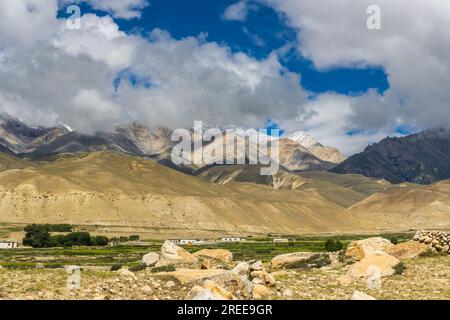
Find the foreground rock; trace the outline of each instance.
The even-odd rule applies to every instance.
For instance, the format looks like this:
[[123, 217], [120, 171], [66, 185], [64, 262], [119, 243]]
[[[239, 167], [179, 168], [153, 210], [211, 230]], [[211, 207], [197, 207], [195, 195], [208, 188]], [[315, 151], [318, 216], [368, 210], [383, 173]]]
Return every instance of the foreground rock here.
[[160, 259], [160, 254], [155, 252], [151, 252], [143, 256], [142, 261], [143, 264], [148, 267], [154, 266]]
[[450, 234], [445, 232], [439, 231], [422, 231], [417, 231], [412, 240], [429, 245], [433, 248], [438, 252], [450, 254]]
[[166, 240], [161, 248], [160, 260], [158, 261], [158, 265], [171, 264], [189, 264], [198, 263], [198, 258], [184, 249], [178, 246], [170, 241]]
[[376, 300], [375, 298], [371, 296], [360, 291], [355, 291], [351, 297], [350, 300]]
[[391, 255], [399, 259], [408, 259], [415, 258], [426, 253], [431, 252], [430, 246], [426, 244], [411, 240], [403, 243], [398, 244], [387, 249], [386, 252]]
[[202, 286], [195, 286], [191, 289], [186, 298], [188, 300], [236, 300], [236, 297], [230, 292], [216, 283], [216, 282], [210, 280], [206, 280]]
[[260, 284], [256, 284], [255, 286], [254, 284], [253, 295], [253, 299], [264, 299], [270, 296], [271, 294], [271, 293], [270, 289], [265, 286]]
[[372, 275], [374, 271], [378, 273], [380, 277], [389, 276], [395, 274], [395, 268], [400, 262], [398, 259], [382, 251], [378, 251], [363, 258], [361, 261], [357, 262], [351, 266], [346, 274], [354, 279], [360, 278], [364, 278]]
[[284, 254], [274, 257], [271, 261], [271, 269], [283, 269], [302, 268], [306, 268], [321, 267], [330, 264], [331, 262], [329, 254], [325, 253], [303, 252], [296, 252], [292, 253]]
[[198, 257], [202, 257], [211, 258], [220, 261], [224, 263], [231, 263], [233, 260], [233, 255], [229, 250], [221, 249], [203, 249], [194, 253], [194, 256]]
[[351, 258], [355, 261], [359, 261], [368, 256], [376, 252], [381, 251], [385, 252], [390, 249], [393, 245], [390, 241], [381, 237], [373, 237], [367, 239], [354, 241], [350, 242], [346, 250], [345, 255], [347, 258]]

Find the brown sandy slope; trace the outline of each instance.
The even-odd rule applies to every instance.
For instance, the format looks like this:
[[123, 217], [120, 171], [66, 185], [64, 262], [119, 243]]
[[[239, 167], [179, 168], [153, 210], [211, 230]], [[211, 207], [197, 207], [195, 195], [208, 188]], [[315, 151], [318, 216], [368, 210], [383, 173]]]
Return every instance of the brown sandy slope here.
[[327, 200], [314, 190], [275, 190], [268, 186], [246, 183], [231, 182], [225, 185], [212, 184], [197, 177], [186, 175], [150, 161], [114, 153], [96, 152], [88, 155], [63, 157], [58, 160], [19, 170], [9, 170], [0, 172], [0, 221], [29, 223], [34, 222], [142, 226], [152, 227], [168, 234], [173, 230], [216, 230], [222, 233], [278, 233], [297, 234], [301, 233], [350, 232], [360, 228], [344, 208]]
[[450, 228], [450, 180], [446, 180], [427, 186], [421, 186], [407, 183], [398, 185], [384, 192], [376, 193], [362, 201], [349, 208], [349, 212], [352, 212], [358, 220], [363, 221], [367, 227], [374, 229], [392, 230], [419, 229], [445, 229]]

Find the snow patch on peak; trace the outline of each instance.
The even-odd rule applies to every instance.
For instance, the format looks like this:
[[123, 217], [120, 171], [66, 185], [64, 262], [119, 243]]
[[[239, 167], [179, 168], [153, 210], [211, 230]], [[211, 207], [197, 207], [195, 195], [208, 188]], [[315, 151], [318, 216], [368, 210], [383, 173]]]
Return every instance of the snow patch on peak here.
[[303, 131], [297, 131], [287, 136], [287, 138], [292, 140], [298, 143], [304, 147], [306, 148], [310, 148], [314, 146], [321, 146], [321, 144], [312, 136], [308, 133]]

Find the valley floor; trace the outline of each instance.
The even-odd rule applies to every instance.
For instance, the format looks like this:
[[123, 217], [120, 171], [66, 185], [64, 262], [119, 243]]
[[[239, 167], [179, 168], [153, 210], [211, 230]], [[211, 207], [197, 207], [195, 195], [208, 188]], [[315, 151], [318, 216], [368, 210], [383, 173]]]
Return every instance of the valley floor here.
[[[369, 290], [364, 281], [349, 284], [342, 280], [346, 271], [345, 267], [324, 268], [312, 270], [297, 270], [279, 271], [274, 273], [277, 283], [276, 287], [271, 288], [268, 299], [349, 299], [355, 290], [364, 292], [378, 299], [450, 299], [450, 258], [446, 256], [435, 256], [405, 260], [406, 269], [403, 274], [382, 278], [381, 290]], [[91, 269], [82, 271], [81, 289], [77, 290], [68, 290], [66, 285], [67, 275], [64, 269], [10, 269], [2, 268], [0, 272], [0, 299], [95, 299], [184, 299], [191, 288], [190, 286], [171, 283], [147, 271], [141, 271], [135, 272], [136, 277], [124, 277], [112, 271], [106, 271], [99, 269]]]

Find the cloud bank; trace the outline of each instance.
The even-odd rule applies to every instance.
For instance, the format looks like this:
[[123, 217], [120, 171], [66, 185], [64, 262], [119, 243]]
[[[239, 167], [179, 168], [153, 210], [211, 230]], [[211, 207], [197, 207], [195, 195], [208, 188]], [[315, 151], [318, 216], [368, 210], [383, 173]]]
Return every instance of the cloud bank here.
[[[259, 60], [241, 52], [233, 52], [226, 45], [207, 41], [202, 35], [176, 39], [164, 30], [156, 29], [144, 36], [123, 33], [112, 18], [137, 18], [148, 2], [138, 0], [116, 1], [96, 0], [90, 2], [91, 6], [110, 13], [102, 18], [90, 13], [82, 16], [80, 30], [69, 29], [64, 18], [57, 18], [58, 5], [66, 1], [48, 0], [2, 0], [0, 4], [0, 109], [33, 124], [48, 125], [64, 123], [77, 130], [88, 132], [111, 129], [118, 124], [139, 121], [149, 126], [188, 127], [195, 120], [202, 120], [210, 124], [259, 127], [271, 118], [288, 131], [307, 130], [323, 143], [341, 148], [346, 155], [361, 150], [368, 142], [374, 142], [387, 135], [395, 135], [395, 127], [406, 124], [418, 128], [448, 126], [450, 93], [448, 86], [450, 79], [450, 4], [436, 0], [424, 2], [420, 0], [378, 1], [382, 11], [382, 30], [370, 31], [366, 28], [366, 9], [370, 2], [363, 0], [294, 0], [260, 1], [275, 8], [298, 33], [298, 52], [312, 61], [318, 69], [325, 69], [343, 66], [358, 67], [373, 65], [382, 66], [389, 75], [390, 88], [383, 96], [373, 90], [358, 96], [345, 96], [330, 92], [312, 97], [300, 84], [301, 75], [290, 71], [281, 65], [277, 49], [265, 59]], [[226, 10], [229, 19], [245, 20], [246, 12], [241, 1]]]

